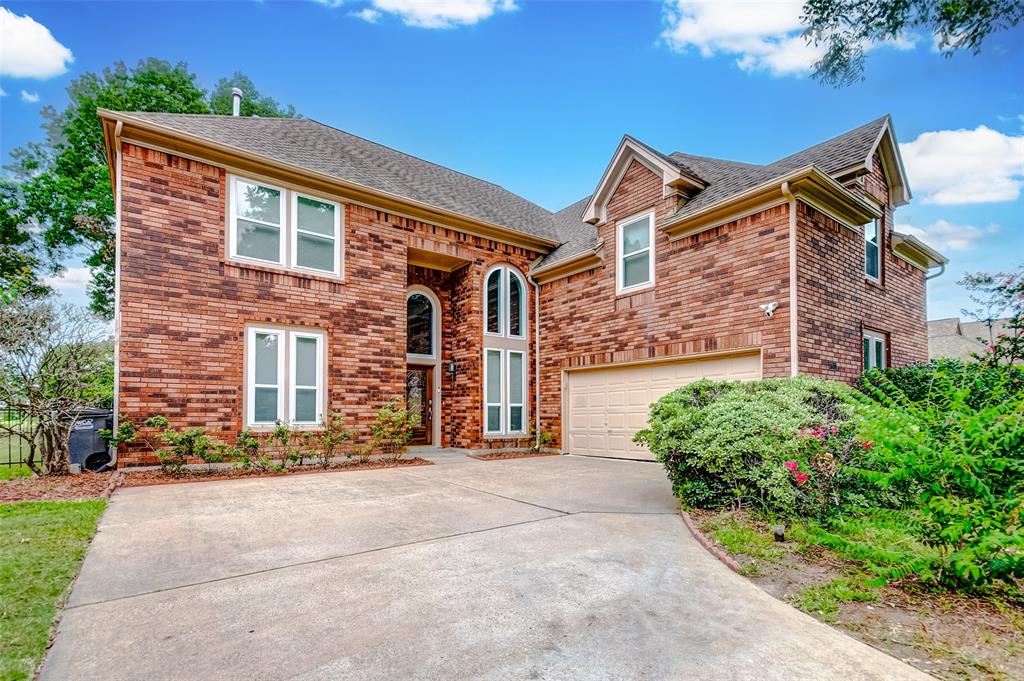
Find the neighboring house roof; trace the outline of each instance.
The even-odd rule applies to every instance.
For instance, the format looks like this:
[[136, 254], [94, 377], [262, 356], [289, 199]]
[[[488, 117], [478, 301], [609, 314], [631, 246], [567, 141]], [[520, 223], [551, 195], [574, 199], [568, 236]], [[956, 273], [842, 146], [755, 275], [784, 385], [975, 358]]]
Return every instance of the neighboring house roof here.
[[267, 118], [213, 115], [124, 112], [126, 116], [246, 152], [259, 155], [397, 196], [435, 206], [473, 218], [558, 242], [562, 240], [556, 232], [551, 212], [497, 185], [415, 157], [309, 119]]
[[[987, 322], [962, 322], [956, 317], [928, 321], [929, 347], [929, 358], [934, 359], [941, 358], [972, 359], [972, 353], [985, 353], [989, 337], [989, 328]], [[1007, 319], [993, 320], [992, 331], [993, 338], [1007, 331]], [[979, 338], [986, 339], [983, 341], [976, 340]]]

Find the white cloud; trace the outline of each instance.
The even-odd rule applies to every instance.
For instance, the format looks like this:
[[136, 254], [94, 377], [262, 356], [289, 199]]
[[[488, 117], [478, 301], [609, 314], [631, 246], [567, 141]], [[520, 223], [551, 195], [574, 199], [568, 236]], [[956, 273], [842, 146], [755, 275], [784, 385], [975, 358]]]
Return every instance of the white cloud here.
[[775, 75], [786, 75], [806, 72], [824, 53], [824, 49], [807, 44], [800, 35], [802, 2], [753, 0], [738, 2], [710, 2], [695, 0], [666, 0], [664, 7], [665, 28], [661, 36], [674, 51], [683, 52], [693, 47], [705, 58], [720, 53], [736, 55], [739, 68], [747, 71], [766, 70]]
[[21, 78], [31, 78], [46, 79], [62, 74], [67, 71], [67, 65], [74, 60], [71, 51], [56, 40], [47, 28], [30, 17], [17, 15], [4, 7], [0, 8], [0, 75]]
[[356, 17], [364, 20], [370, 23], [376, 23], [381, 16], [381, 12], [372, 8], [366, 7], [356, 12], [352, 12], [352, 15]]
[[958, 225], [952, 224], [945, 220], [940, 219], [923, 228], [918, 228], [908, 224], [897, 224], [894, 230], [915, 236], [934, 248], [941, 252], [967, 251], [973, 248], [980, 239], [997, 233], [1001, 227], [996, 224], [990, 224], [985, 227], [977, 227], [970, 225]]
[[4, 91], [2, 87], [0, 87], [0, 97], [4, 97], [8, 95], [7, 94], [5, 90]]
[[[450, 28], [461, 25], [471, 25], [502, 11], [514, 11], [517, 7], [514, 0], [370, 0], [369, 6], [357, 11], [350, 12], [352, 15], [375, 24], [385, 13], [397, 16], [405, 25], [422, 28]], [[323, 5], [334, 8], [341, 6], [346, 0], [315, 0]]]
[[23, 89], [22, 88], [20, 94], [22, 101], [29, 103], [34, 103], [38, 102], [40, 98], [39, 94], [35, 92], [31, 93]]
[[[738, 67], [747, 72], [766, 71], [774, 76], [803, 75], [825, 54], [825, 48], [808, 43], [802, 36], [803, 26], [800, 21], [803, 5], [802, 0], [729, 0], [714, 2], [707, 0], [664, 0], [663, 11], [665, 28], [661, 36], [672, 50], [683, 53], [694, 47], [704, 58], [720, 54], [735, 55]], [[916, 39], [903, 37], [878, 44], [902, 50], [914, 49]]]
[[84, 291], [91, 280], [91, 274], [89, 268], [85, 267], [70, 267], [63, 270], [57, 275], [44, 277], [43, 283], [58, 291], [69, 291], [80, 290]]
[[1024, 135], [1007, 135], [981, 125], [973, 130], [960, 129], [921, 133], [914, 141], [900, 145], [911, 187], [920, 195], [924, 203], [948, 205], [1012, 201], [1019, 198], [1024, 181]]

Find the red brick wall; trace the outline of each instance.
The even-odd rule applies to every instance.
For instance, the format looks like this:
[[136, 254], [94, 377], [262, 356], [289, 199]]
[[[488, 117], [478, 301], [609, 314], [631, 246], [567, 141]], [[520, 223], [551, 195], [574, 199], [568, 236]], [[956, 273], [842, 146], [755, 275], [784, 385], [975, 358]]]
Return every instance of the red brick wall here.
[[[674, 199], [663, 199], [661, 179], [635, 160], [607, 204], [607, 221], [598, 227], [603, 243], [604, 266], [541, 286], [542, 427], [559, 437], [561, 426], [561, 370], [565, 368], [666, 357], [744, 347], [762, 347], [764, 376], [789, 376], [788, 305], [788, 207], [781, 205], [702, 233], [670, 242], [665, 234], [655, 229], [655, 288], [635, 294], [616, 296], [616, 222], [653, 206], [659, 222], [674, 208]], [[757, 305], [771, 301], [781, 304], [772, 318], [766, 318]]]
[[801, 372], [852, 382], [862, 370], [862, 329], [866, 327], [888, 334], [889, 366], [897, 366], [928, 360], [924, 272], [894, 255], [890, 249], [893, 211], [889, 204], [888, 188], [880, 160], [876, 154], [873, 172], [851, 185], [852, 190], [874, 199], [886, 207], [881, 223], [882, 268], [880, 284], [866, 280], [864, 274], [863, 233], [845, 227], [813, 208], [798, 203], [798, 288], [799, 364]]
[[[460, 367], [453, 385], [442, 371], [444, 445], [476, 448], [507, 444], [483, 440], [481, 406], [481, 292], [483, 272], [493, 263], [507, 260], [524, 271], [536, 253], [358, 205], [344, 206], [345, 281], [235, 263], [225, 260], [225, 172], [220, 168], [125, 143], [122, 156], [120, 276], [120, 341], [119, 410], [138, 423], [153, 414], [163, 414], [177, 427], [203, 427], [229, 441], [243, 428], [244, 330], [246, 323], [274, 323], [326, 330], [328, 358], [327, 377], [328, 409], [341, 413], [364, 434], [378, 409], [388, 400], [404, 393], [407, 283], [428, 283], [442, 301], [445, 360], [453, 356]], [[471, 262], [451, 275], [407, 266], [407, 249], [409, 244], [425, 250], [442, 250]], [[121, 454], [121, 465], [153, 462], [153, 458], [139, 449]]]

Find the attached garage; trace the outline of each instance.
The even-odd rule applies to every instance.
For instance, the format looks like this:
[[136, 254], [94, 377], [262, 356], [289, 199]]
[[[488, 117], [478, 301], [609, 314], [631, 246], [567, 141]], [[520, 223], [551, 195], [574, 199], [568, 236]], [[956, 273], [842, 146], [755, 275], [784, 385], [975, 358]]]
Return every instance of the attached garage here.
[[648, 451], [632, 442], [633, 435], [646, 426], [650, 405], [662, 396], [683, 385], [705, 378], [713, 380], [755, 380], [761, 378], [761, 362], [759, 352], [734, 355], [573, 371], [567, 374], [565, 403], [567, 407], [566, 442], [570, 453], [633, 459], [654, 459]]

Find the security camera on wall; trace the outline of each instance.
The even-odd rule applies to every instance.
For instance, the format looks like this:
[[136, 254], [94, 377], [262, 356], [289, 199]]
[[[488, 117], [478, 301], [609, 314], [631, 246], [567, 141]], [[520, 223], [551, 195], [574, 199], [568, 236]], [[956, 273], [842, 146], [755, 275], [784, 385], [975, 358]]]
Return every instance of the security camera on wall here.
[[759, 307], [765, 314], [765, 316], [771, 318], [780, 303], [774, 301], [769, 303], [764, 304], [760, 304]]

